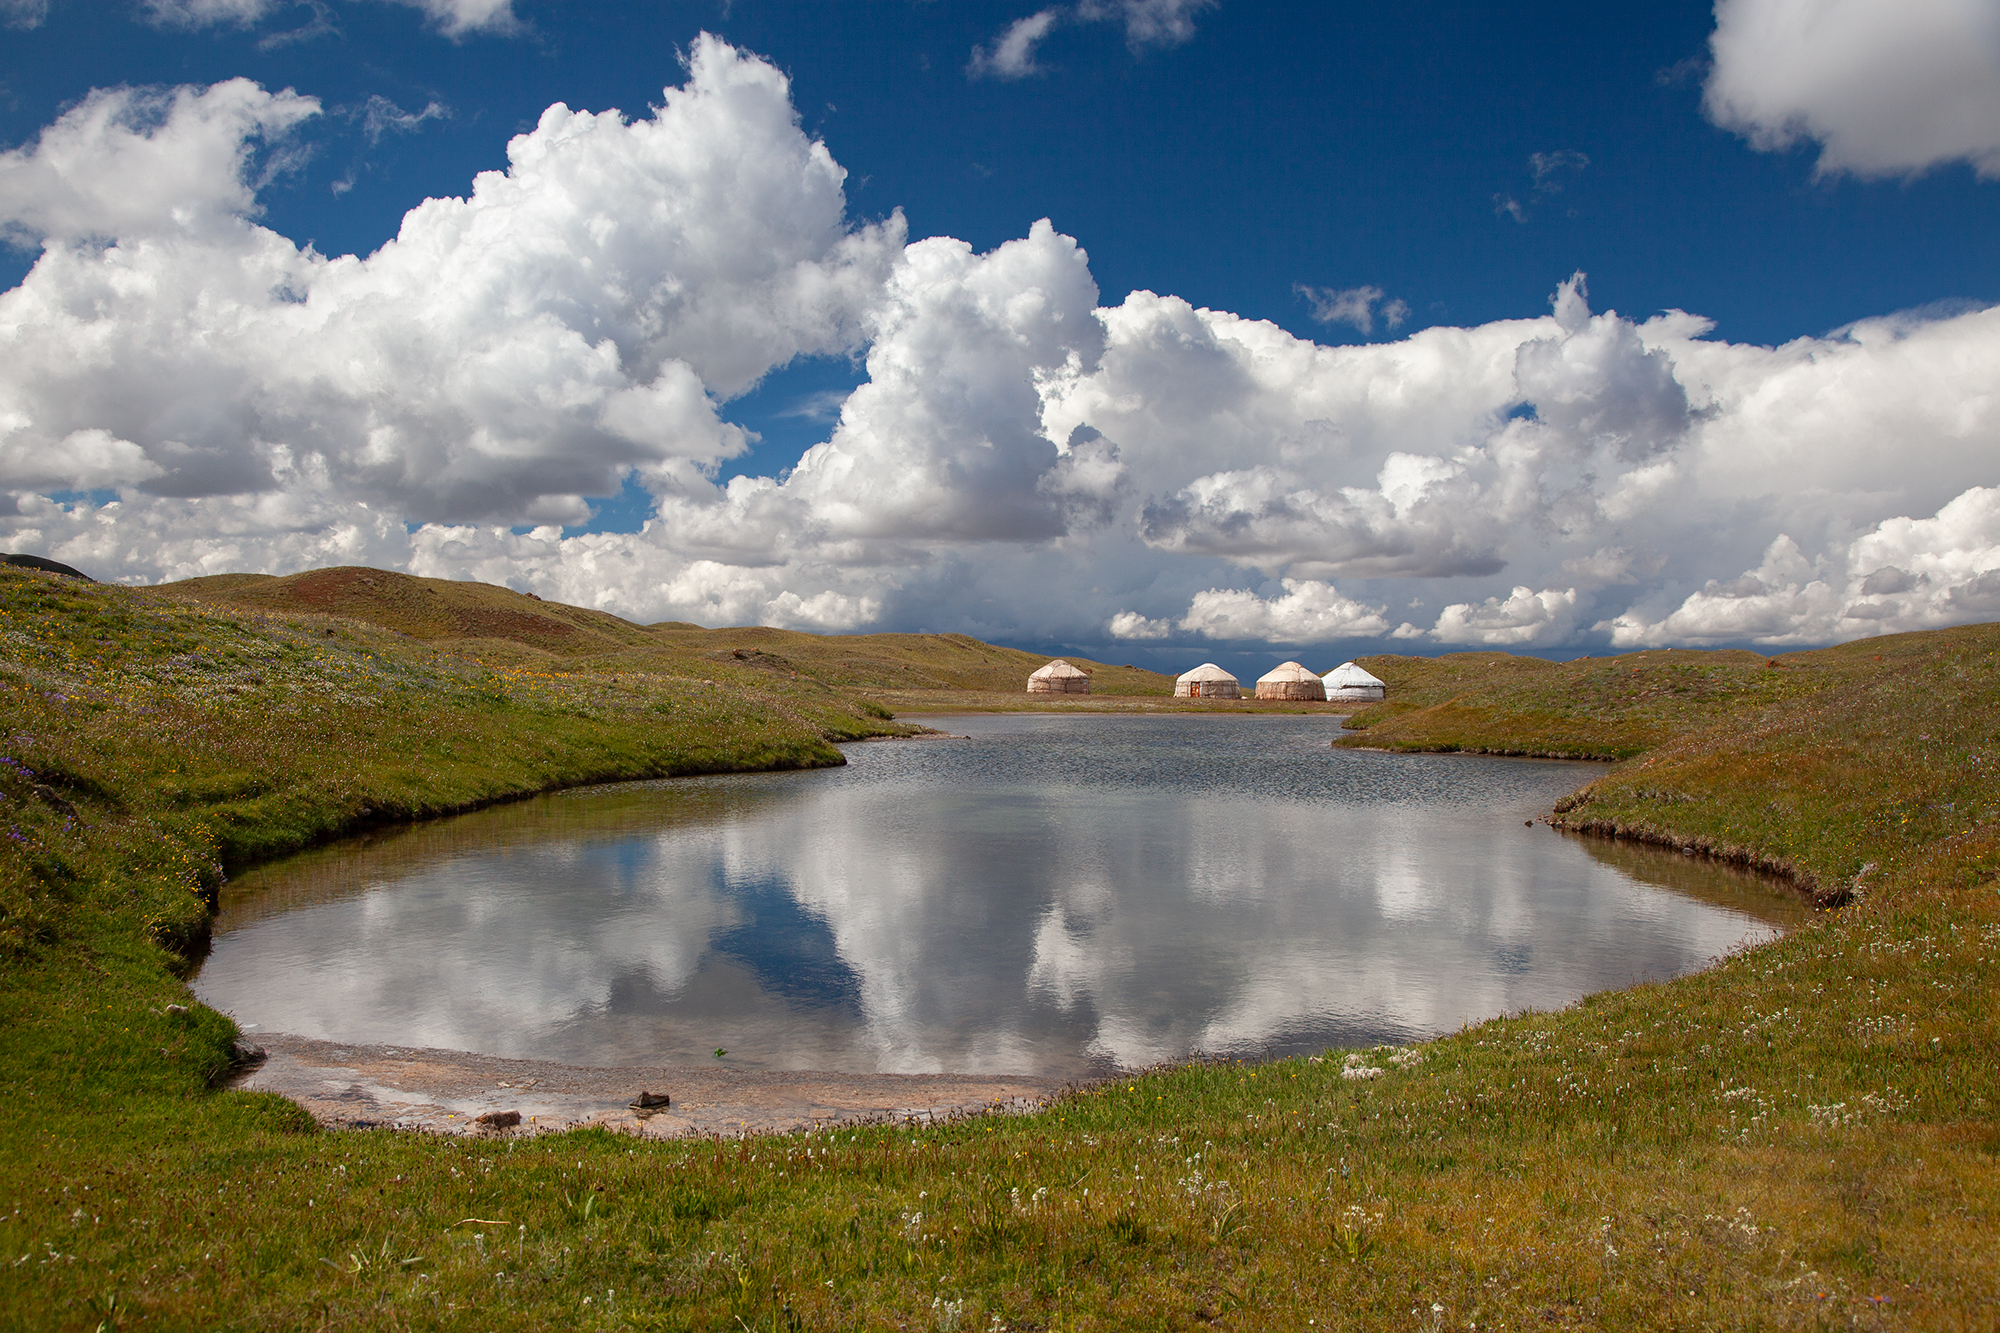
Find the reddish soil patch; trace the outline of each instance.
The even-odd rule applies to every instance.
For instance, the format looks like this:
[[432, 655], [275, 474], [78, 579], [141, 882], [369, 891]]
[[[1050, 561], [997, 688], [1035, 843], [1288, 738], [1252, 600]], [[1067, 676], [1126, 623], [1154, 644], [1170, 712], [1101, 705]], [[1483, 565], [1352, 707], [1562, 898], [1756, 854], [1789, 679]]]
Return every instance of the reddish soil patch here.
[[[597, 1124], [654, 1138], [800, 1131], [840, 1124], [943, 1120], [987, 1112], [1033, 1110], [1045, 1105], [1066, 1086], [1057, 1080], [1021, 1075], [913, 1075], [731, 1070], [726, 1068], [588, 1068], [440, 1050], [332, 1043], [280, 1034], [256, 1034], [269, 1058], [235, 1081], [238, 1087], [275, 1092], [298, 1102], [325, 1128], [387, 1127], [457, 1134], [534, 1134]], [[670, 1106], [643, 1113], [628, 1105], [643, 1091], [670, 1095]], [[496, 1131], [476, 1122], [481, 1115], [518, 1111], [519, 1127]]]

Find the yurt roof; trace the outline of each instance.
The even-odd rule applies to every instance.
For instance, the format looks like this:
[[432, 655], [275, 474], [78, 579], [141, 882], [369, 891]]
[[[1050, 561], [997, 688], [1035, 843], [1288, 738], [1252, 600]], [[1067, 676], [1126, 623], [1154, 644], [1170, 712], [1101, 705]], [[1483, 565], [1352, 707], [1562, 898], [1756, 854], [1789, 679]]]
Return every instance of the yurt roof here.
[[1308, 680], [1319, 680], [1316, 675], [1295, 661], [1288, 661], [1271, 670], [1259, 678], [1258, 684], [1293, 682]]
[[1031, 679], [1039, 678], [1044, 679], [1087, 676], [1087, 673], [1075, 667], [1062, 659], [1055, 659], [1031, 674]]
[[1350, 660], [1342, 664], [1326, 675], [1323, 682], [1328, 689], [1385, 686], [1384, 682]]
[[1178, 682], [1207, 682], [1211, 681], [1236, 683], [1238, 678], [1213, 663], [1205, 663], [1177, 677]]

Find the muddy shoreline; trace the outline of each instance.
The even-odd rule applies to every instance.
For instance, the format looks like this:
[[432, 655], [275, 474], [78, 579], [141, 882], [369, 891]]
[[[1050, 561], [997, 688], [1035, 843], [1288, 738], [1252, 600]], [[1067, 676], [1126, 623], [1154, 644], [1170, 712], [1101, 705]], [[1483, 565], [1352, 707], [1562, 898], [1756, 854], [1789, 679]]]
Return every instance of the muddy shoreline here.
[[[533, 1134], [596, 1126], [658, 1139], [799, 1132], [845, 1124], [931, 1122], [984, 1113], [1024, 1112], [1044, 1107], [1070, 1084], [1026, 1075], [929, 1075], [730, 1070], [726, 1068], [582, 1067], [445, 1050], [333, 1042], [275, 1033], [257, 1033], [266, 1059], [230, 1081], [233, 1087], [279, 1094], [297, 1103], [327, 1129], [391, 1128], [458, 1135]], [[670, 1106], [641, 1113], [628, 1105], [643, 1091], [670, 1094]], [[519, 1126], [499, 1130], [479, 1122], [480, 1115], [518, 1113]]]

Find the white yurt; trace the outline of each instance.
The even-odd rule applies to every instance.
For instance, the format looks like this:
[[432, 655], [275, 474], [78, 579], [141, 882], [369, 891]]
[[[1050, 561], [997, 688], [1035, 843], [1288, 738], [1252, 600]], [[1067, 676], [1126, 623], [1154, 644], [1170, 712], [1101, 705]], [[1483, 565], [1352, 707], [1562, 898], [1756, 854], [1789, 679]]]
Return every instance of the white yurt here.
[[1255, 695], [1258, 700], [1303, 701], [1325, 701], [1325, 689], [1319, 677], [1295, 661], [1288, 661], [1268, 672], [1257, 681]]
[[1028, 680], [1027, 689], [1028, 694], [1090, 694], [1090, 678], [1086, 673], [1062, 659], [1056, 659], [1032, 673]]
[[1195, 698], [1239, 699], [1241, 695], [1239, 679], [1214, 663], [1206, 663], [1177, 677], [1174, 697]]
[[1386, 698], [1386, 683], [1349, 660], [1324, 676], [1323, 684], [1326, 698], [1334, 702], [1379, 702]]

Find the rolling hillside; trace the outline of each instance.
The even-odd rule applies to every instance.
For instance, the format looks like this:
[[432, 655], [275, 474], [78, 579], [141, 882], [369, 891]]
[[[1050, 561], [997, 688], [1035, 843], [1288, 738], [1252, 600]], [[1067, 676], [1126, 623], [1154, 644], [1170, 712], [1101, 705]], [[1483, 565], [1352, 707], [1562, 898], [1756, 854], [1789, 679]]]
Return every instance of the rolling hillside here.
[[[559, 662], [565, 670], [662, 673], [750, 682], [771, 676], [814, 681], [833, 689], [855, 692], [970, 691], [1018, 694], [1045, 657], [959, 635], [893, 634], [821, 635], [762, 627], [707, 629], [681, 621], [642, 627], [606, 613], [562, 604], [482, 583], [430, 579], [359, 567], [338, 567], [285, 576], [233, 574], [181, 581], [150, 590], [153, 595], [274, 614], [331, 616], [386, 628], [452, 653], [491, 663]], [[1173, 678], [1141, 669], [1070, 658], [1093, 677], [1094, 694], [1171, 696]]]
[[648, 631], [608, 614], [546, 601], [492, 585], [424, 578], [360, 567], [334, 567], [281, 577], [252, 574], [228, 574], [161, 585], [155, 592], [221, 606], [281, 614], [320, 614], [361, 621], [461, 652], [489, 642], [560, 656], [584, 656], [648, 644]]
[[1890, 636], [1771, 656], [1740, 650], [1657, 649], [1556, 662], [1493, 651], [1457, 653], [1428, 658], [1387, 655], [1360, 658], [1358, 663], [1388, 683], [1388, 699], [1351, 715], [1345, 726], [1358, 733], [1339, 742], [1347, 746], [1412, 751], [1452, 750], [1610, 760], [1629, 758], [1732, 717], [1745, 718], [1777, 704], [1871, 681], [1894, 681], [1931, 669], [1939, 658], [1991, 640], [1993, 626], [1963, 627]]
[[[1968, 626], [1776, 657], [1675, 651], [1558, 665], [1493, 653], [1368, 661], [1393, 692], [1359, 739], [1389, 748], [1644, 751], [1558, 803], [1549, 824], [1777, 868], [1841, 908], [1693, 975], [1476, 1024], [1425, 1043], [1272, 1061], [1192, 1061], [1100, 1082], [1021, 1115], [835, 1126], [788, 1138], [646, 1140], [604, 1131], [320, 1132], [294, 1103], [216, 1086], [239, 1059], [237, 1025], [184, 989], [226, 871], [340, 835], [566, 786], [660, 775], [798, 769], [839, 762], [833, 741], [899, 733], [878, 707], [788, 673], [1002, 671], [1014, 656], [967, 639], [640, 628], [461, 584], [431, 595], [355, 570], [345, 604], [447, 635], [474, 597], [504, 611], [639, 645], [565, 657], [490, 634], [431, 640], [295, 607], [265, 580], [237, 583], [268, 604], [251, 610], [0, 567], [0, 699], [10, 721], [0, 774], [0, 1094], [14, 1113], [0, 1120], [0, 1327], [876, 1328], [1989, 1328], [2000, 1308], [2000, 1130], [1996, 1132], [2000, 885], [2000, 625]], [[509, 643], [531, 663], [483, 665], [460, 647]], [[1301, 855], [1342, 855], [1342, 829], [1319, 822]], [[691, 655], [703, 675], [618, 667]]]

